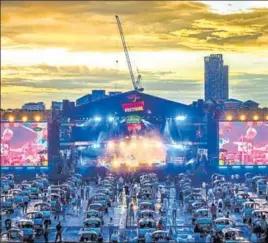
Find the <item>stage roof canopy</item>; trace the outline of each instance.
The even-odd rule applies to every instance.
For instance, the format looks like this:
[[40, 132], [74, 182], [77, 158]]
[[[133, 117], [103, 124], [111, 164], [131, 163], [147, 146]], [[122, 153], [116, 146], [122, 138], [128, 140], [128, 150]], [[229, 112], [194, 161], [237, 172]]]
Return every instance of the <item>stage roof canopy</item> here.
[[166, 117], [189, 116], [198, 120], [203, 118], [203, 113], [199, 110], [191, 106], [161, 98], [140, 92], [136, 91], [130, 91], [128, 92], [112, 96], [93, 102], [76, 107], [72, 113], [72, 118], [86, 118], [96, 116], [106, 116], [110, 115], [115, 116], [124, 116], [132, 114], [138, 114], [142, 116], [149, 115], [159, 117]]

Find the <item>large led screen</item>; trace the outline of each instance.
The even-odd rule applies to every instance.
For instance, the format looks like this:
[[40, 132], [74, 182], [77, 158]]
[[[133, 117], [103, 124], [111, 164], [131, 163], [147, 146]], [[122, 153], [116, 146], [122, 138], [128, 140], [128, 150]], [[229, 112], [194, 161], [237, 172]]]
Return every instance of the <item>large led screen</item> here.
[[47, 123], [41, 122], [35, 123], [37, 122], [15, 123], [5, 122], [1, 124], [1, 166], [48, 166], [48, 155], [47, 144], [48, 136], [47, 127]]
[[240, 122], [237, 121], [233, 122], [219, 122], [219, 166], [228, 165], [268, 165], [268, 122], [258, 121], [260, 122]]

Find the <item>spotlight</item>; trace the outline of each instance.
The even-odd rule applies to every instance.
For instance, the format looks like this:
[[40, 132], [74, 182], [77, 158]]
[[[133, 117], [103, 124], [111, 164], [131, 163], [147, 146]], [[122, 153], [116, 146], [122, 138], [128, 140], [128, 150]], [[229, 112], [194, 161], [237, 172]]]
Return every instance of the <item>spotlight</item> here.
[[266, 120], [268, 120], [268, 114], [266, 117]]
[[136, 148], [137, 146], [138, 145], [134, 142], [132, 142], [131, 145], [132, 148]]
[[100, 145], [96, 143], [94, 144], [93, 145], [94, 150], [95, 149], [100, 147]]
[[28, 120], [27, 116], [23, 116], [22, 119], [23, 122], [26, 122]]
[[35, 116], [35, 121], [39, 122], [41, 119], [39, 115]]
[[14, 120], [15, 120], [13, 116], [9, 116], [8, 121], [10, 122], [14, 122]]
[[180, 116], [182, 115], [178, 116], [175, 118], [177, 121], [183, 121], [187, 118], [184, 116]]
[[114, 160], [112, 164], [114, 168], [115, 166], [115, 168], [119, 167], [120, 163], [118, 162], [120, 161]]
[[148, 142], [144, 142], [143, 144], [144, 148], [148, 148], [149, 146]]
[[157, 142], [156, 145], [157, 148], [161, 148], [162, 147], [162, 143], [161, 142]]
[[258, 115], [254, 115], [253, 118], [253, 120], [257, 121], [259, 119]]
[[94, 119], [95, 122], [99, 122], [103, 119], [101, 117], [97, 116], [95, 116]]
[[173, 145], [174, 147], [175, 148], [182, 150], [184, 149], [184, 146], [181, 144], [177, 144]]
[[241, 115], [240, 118], [241, 121], [243, 121], [247, 118], [246, 117], [245, 115]]
[[122, 149], [125, 145], [125, 144], [122, 140], [119, 145]]
[[108, 147], [109, 149], [113, 149], [114, 147], [114, 142], [110, 141], [108, 143]]
[[114, 117], [110, 116], [109, 115], [108, 120], [109, 122], [113, 122], [114, 121]]
[[229, 121], [230, 121], [234, 118], [230, 115], [227, 115], [226, 119]]

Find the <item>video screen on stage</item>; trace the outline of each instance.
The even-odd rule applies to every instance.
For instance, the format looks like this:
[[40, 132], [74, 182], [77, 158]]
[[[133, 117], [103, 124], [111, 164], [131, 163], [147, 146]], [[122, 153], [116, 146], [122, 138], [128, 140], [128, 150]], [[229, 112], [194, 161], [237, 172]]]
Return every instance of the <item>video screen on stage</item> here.
[[48, 136], [47, 123], [41, 122], [25, 122], [17, 123], [5, 122], [1, 124], [1, 166], [48, 166], [48, 146], [47, 144], [48, 140]]
[[268, 165], [268, 122], [264, 121], [252, 122], [253, 121], [245, 122], [240, 122], [237, 121], [233, 122], [219, 122], [219, 166], [246, 165]]

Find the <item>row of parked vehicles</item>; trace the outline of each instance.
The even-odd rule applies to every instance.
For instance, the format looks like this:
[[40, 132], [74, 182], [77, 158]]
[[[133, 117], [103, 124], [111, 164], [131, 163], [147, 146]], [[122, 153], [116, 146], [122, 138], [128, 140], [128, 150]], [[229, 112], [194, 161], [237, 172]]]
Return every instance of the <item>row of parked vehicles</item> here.
[[79, 242], [103, 242], [103, 234], [102, 230], [104, 223], [104, 214], [108, 213], [108, 210], [114, 200], [116, 196], [116, 177], [111, 174], [109, 174], [101, 181], [100, 186], [96, 192], [92, 195], [88, 201], [87, 211], [85, 212], [84, 217], [83, 228], [81, 228], [78, 235], [79, 239]]
[[[165, 230], [164, 224], [163, 220], [160, 215], [159, 208], [156, 208], [157, 204], [158, 204], [157, 199], [157, 194], [159, 190], [163, 191], [167, 191], [167, 185], [160, 185], [158, 182], [158, 178], [156, 174], [152, 173], [148, 173], [140, 176], [140, 187], [141, 189], [138, 195], [138, 199], [137, 222], [137, 242], [145, 242], [146, 235], [147, 233], [151, 234], [152, 242], [176, 242], [172, 238], [169, 231]], [[163, 193], [164, 196], [167, 196], [167, 193]]]
[[[52, 220], [52, 216], [55, 211], [56, 202], [70, 197], [72, 192], [74, 193], [77, 185], [82, 182], [81, 176], [77, 175], [72, 176], [67, 183], [60, 185], [50, 185], [46, 176], [47, 175], [38, 175], [31, 181], [23, 181], [17, 185], [14, 181], [14, 176], [11, 174], [1, 177], [1, 230], [6, 228], [6, 232], [1, 232], [1, 242], [34, 242], [35, 239], [43, 234], [44, 224], [51, 224]], [[31, 203], [33, 207], [25, 213], [23, 218], [13, 221], [11, 220], [12, 216], [16, 210], [25, 207], [25, 202]]]
[[[257, 221], [261, 219], [264, 214], [268, 220], [268, 211], [265, 204], [261, 204], [255, 201], [253, 196], [247, 192], [243, 191], [241, 187], [237, 192], [232, 195], [233, 204], [225, 203], [227, 198], [221, 198], [223, 205], [220, 212], [219, 210], [215, 219], [211, 212], [211, 205], [202, 197], [201, 193], [197, 192], [198, 190], [190, 187], [190, 180], [185, 178], [180, 181], [184, 192], [188, 192], [184, 196], [186, 207], [192, 214], [192, 221], [195, 234], [198, 234], [200, 238], [205, 238], [209, 234], [219, 232], [223, 242], [247, 242], [240, 228], [236, 227], [236, 222], [228, 215], [223, 214], [223, 209], [230, 212], [231, 210], [230, 204], [234, 206], [234, 211], [239, 212], [242, 217], [242, 222], [247, 223], [250, 217], [253, 227], [257, 225]], [[212, 178], [212, 184], [215, 195], [218, 190], [224, 190], [224, 187], [227, 187], [235, 192], [236, 185], [226, 182], [223, 175], [215, 174]], [[225, 197], [229, 196], [227, 193]]]

